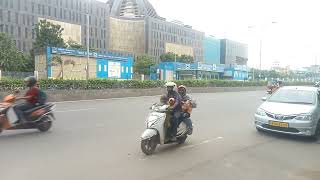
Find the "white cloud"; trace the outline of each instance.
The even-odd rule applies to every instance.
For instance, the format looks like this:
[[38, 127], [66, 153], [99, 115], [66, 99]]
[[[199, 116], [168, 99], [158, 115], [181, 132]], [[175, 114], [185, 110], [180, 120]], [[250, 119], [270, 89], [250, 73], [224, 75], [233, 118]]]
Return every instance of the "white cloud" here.
[[[171, 20], [176, 19], [193, 26], [194, 28], [219, 37], [224, 37], [248, 43], [249, 45], [249, 65], [258, 67], [259, 61], [259, 40], [261, 36], [263, 41], [262, 55], [263, 67], [267, 67], [271, 65], [273, 61], [277, 60], [284, 66], [289, 65], [292, 67], [307, 66], [315, 63], [315, 56], [320, 55], [318, 45], [320, 38], [320, 21], [317, 20], [320, 15], [318, 3], [316, 0], [222, 0], [149, 0], [153, 5], [159, 15]], [[248, 26], [256, 26], [255, 29], [248, 30]], [[275, 25], [270, 23], [274, 21], [278, 22]]]

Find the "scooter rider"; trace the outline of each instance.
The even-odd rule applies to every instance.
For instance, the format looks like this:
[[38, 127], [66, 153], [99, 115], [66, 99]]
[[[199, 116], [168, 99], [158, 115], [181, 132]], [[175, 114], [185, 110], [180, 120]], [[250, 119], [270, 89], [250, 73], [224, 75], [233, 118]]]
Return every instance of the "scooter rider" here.
[[170, 136], [170, 140], [172, 141], [176, 141], [176, 137], [178, 124], [179, 119], [181, 115], [181, 98], [178, 92], [176, 90], [175, 92], [176, 86], [177, 85], [173, 82], [167, 82], [165, 85], [167, 89], [167, 95], [168, 99], [173, 98], [175, 101], [173, 105], [169, 107], [172, 112], [172, 118], [171, 125], [169, 130]]
[[25, 78], [24, 81], [27, 87], [29, 88], [25, 96], [21, 97], [17, 97], [16, 100], [20, 100], [21, 99], [25, 100], [25, 102], [17, 105], [13, 107], [14, 110], [18, 117], [18, 121], [15, 123], [24, 123], [26, 122], [24, 114], [24, 111], [26, 111], [35, 107], [36, 107], [37, 101], [38, 103], [39, 89], [35, 86], [37, 85], [37, 81], [35, 77], [30, 76], [30, 77]]
[[196, 106], [196, 104], [192, 99], [187, 93], [186, 86], [182, 85], [181, 84], [178, 88], [178, 92], [181, 97], [182, 106], [183, 108], [180, 120], [179, 124], [180, 123], [183, 121], [187, 125], [188, 129], [188, 134], [191, 135], [193, 131], [193, 127], [192, 122], [190, 117], [191, 115], [192, 108], [195, 108]]

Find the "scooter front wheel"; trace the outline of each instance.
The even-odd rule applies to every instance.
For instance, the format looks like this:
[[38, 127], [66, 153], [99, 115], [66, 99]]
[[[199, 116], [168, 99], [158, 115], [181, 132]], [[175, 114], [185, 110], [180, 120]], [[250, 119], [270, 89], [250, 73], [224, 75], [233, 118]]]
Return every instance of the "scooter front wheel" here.
[[155, 138], [149, 138], [151, 139], [147, 139], [141, 140], [141, 148], [142, 152], [146, 154], [146, 155], [150, 155], [153, 154], [157, 146], [157, 142], [156, 142]]

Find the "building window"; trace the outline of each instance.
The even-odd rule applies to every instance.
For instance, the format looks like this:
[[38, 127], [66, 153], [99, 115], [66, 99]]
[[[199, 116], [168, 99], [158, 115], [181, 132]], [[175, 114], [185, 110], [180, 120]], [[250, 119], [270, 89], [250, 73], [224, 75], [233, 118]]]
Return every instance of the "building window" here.
[[0, 21], [3, 21], [3, 11], [4, 10], [0, 9]]
[[24, 40], [23, 43], [23, 51], [26, 51], [26, 44]]
[[34, 27], [35, 23], [35, 18], [36, 17], [32, 16], [32, 24]]
[[18, 37], [21, 38], [21, 27], [18, 27]]
[[54, 17], [57, 17], [57, 10], [58, 9], [54, 8]]
[[21, 52], [21, 43], [19, 39], [17, 42], [17, 47]]
[[8, 25], [5, 25], [5, 32], [8, 33], [9, 33], [9, 30]]
[[8, 11], [8, 17], [7, 21], [10, 22], [11, 22], [11, 13], [12, 12]]
[[67, 17], [67, 13], [65, 9], [64, 12], [64, 17], [63, 17], [66, 21]]
[[14, 32], [14, 28], [12, 24], [10, 28], [10, 32], [13, 36]]
[[4, 25], [2, 23], [0, 26], [0, 32], [3, 32], [4, 30]]
[[25, 28], [25, 38], [28, 39], [28, 30], [29, 29]]
[[60, 8], [60, 16], [61, 20], [63, 16], [62, 9], [63, 8]]
[[35, 39], [35, 33], [33, 28], [32, 31], [32, 39]]
[[38, 14], [42, 13], [41, 12], [41, 6], [42, 5], [38, 4]]
[[48, 16], [51, 16], [51, 8], [52, 7], [48, 6]]
[[19, 12], [20, 10], [21, 6], [20, 8], [21, 4], [21, 0], [17, 0], [17, 8]]
[[29, 27], [30, 23], [30, 17], [31, 16], [27, 15], [27, 24]]
[[22, 15], [23, 25], [27, 24], [26, 23], [26, 21], [25, 23], [26, 19], [25, 15]]
[[13, 9], [13, 0], [10, 0], [10, 8]]
[[33, 2], [32, 4], [32, 13], [34, 13], [34, 8], [35, 4]]

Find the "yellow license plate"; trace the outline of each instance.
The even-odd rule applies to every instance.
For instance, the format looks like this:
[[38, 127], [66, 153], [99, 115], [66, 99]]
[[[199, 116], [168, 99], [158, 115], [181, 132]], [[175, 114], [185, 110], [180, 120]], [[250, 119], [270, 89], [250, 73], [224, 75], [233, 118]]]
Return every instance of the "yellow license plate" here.
[[273, 126], [280, 127], [289, 128], [289, 123], [284, 122], [270, 121], [270, 125]]

